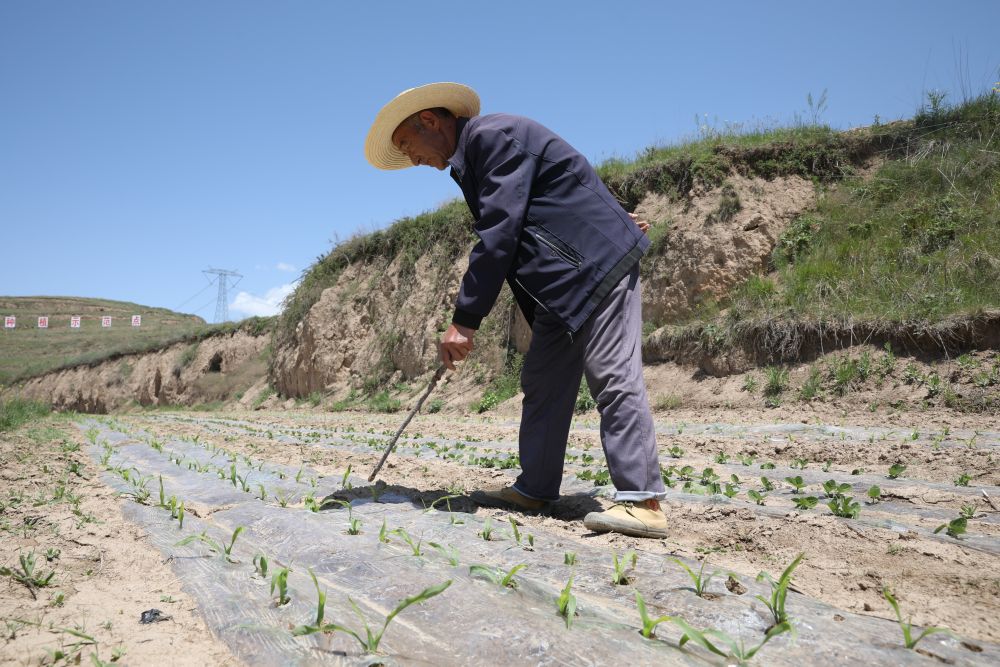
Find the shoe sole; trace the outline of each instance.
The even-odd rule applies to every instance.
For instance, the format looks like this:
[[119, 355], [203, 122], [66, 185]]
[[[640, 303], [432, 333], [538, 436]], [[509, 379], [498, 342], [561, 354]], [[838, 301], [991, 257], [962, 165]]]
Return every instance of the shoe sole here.
[[475, 503], [481, 506], [515, 511], [528, 514], [537, 514], [545, 511], [548, 507], [548, 502], [537, 508], [522, 506], [510, 501], [494, 497], [484, 493], [478, 492], [474, 492], [468, 497]]
[[638, 527], [634, 524], [615, 521], [604, 518], [598, 520], [584, 521], [585, 527], [597, 533], [614, 532], [630, 536], [648, 538], [665, 539], [668, 535], [667, 530], [645, 527], [646, 526]]

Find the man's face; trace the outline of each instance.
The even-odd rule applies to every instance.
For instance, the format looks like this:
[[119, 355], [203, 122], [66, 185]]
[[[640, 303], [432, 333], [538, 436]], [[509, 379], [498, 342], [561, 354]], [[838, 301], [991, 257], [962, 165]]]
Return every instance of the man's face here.
[[409, 121], [402, 123], [395, 131], [392, 136], [392, 143], [409, 158], [414, 165], [425, 165], [433, 167], [439, 170], [444, 170], [448, 165], [447, 160], [455, 153], [455, 137], [449, 138], [445, 130], [446, 126], [436, 115], [428, 111], [423, 111], [419, 117], [421, 122], [419, 127]]

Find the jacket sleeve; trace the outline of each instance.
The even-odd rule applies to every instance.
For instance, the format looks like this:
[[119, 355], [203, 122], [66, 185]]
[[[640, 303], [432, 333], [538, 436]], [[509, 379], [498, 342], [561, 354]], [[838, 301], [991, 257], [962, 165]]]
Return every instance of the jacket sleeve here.
[[467, 168], [472, 169], [479, 188], [479, 209], [474, 231], [481, 238], [470, 253], [468, 268], [463, 277], [452, 321], [456, 324], [478, 330], [482, 320], [491, 311], [517, 252], [520, 237], [527, 211], [532, 183], [535, 176], [537, 161], [518, 141], [504, 132], [496, 130], [485, 130], [473, 136], [467, 155]]

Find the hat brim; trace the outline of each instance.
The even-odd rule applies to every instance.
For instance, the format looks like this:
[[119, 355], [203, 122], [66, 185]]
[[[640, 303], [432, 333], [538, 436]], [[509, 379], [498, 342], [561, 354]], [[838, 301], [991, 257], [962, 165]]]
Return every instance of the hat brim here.
[[402, 122], [411, 115], [425, 109], [441, 107], [446, 108], [458, 117], [471, 117], [477, 115], [480, 109], [480, 98], [474, 90], [462, 84], [449, 82], [440, 82], [409, 89], [399, 94], [379, 111], [368, 133], [365, 144], [365, 157], [376, 168], [385, 170], [400, 169], [413, 166], [409, 158], [392, 144], [392, 135]]

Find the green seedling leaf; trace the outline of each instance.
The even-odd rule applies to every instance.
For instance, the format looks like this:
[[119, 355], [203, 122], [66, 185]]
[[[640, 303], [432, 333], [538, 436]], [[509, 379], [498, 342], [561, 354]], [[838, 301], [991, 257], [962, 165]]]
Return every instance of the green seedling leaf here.
[[805, 484], [801, 476], [797, 476], [795, 477], [786, 477], [785, 481], [794, 487], [793, 491], [794, 495], [800, 493]]
[[681, 458], [684, 454], [684, 450], [680, 447], [674, 444], [668, 451], [669, 455], [674, 458]]
[[898, 463], [896, 463], [889, 467], [888, 476], [891, 479], [896, 479], [901, 476], [906, 469], [905, 465]]
[[851, 485], [847, 483], [839, 483], [835, 480], [831, 479], [823, 483], [823, 487], [826, 497], [831, 498], [844, 495], [852, 489]]
[[557, 602], [557, 607], [559, 615], [564, 618], [568, 630], [571, 626], [572, 622], [577, 613], [576, 609], [577, 605], [576, 597], [572, 594], [571, 589], [573, 580], [572, 575], [566, 585], [562, 590]]
[[815, 507], [819, 500], [813, 496], [806, 496], [808, 497], [797, 498], [793, 498], [793, 501], [797, 509], [807, 510]]
[[268, 571], [268, 560], [264, 554], [258, 554], [254, 556], [252, 561], [256, 572], [262, 579], [266, 579]]
[[449, 561], [450, 565], [455, 566], [459, 566], [459, 552], [453, 545], [449, 545], [446, 547], [440, 544], [433, 542], [428, 542], [429, 546], [437, 550]]
[[612, 583], [615, 585], [626, 585], [630, 584], [633, 578], [631, 574], [635, 567], [637, 562], [637, 554], [631, 551], [627, 552], [620, 560], [617, 553], [613, 553], [614, 571]]
[[707, 561], [703, 560], [697, 575], [692, 569], [679, 559], [675, 558], [670, 559], [679, 565], [688, 575], [694, 583], [694, 591], [698, 597], [703, 597], [709, 583], [713, 577], [720, 573], [717, 570], [706, 576], [702, 576]]
[[768, 599], [760, 595], [754, 596], [766, 606], [771, 613], [774, 621], [773, 625], [776, 626], [789, 620], [785, 607], [788, 588], [790, 584], [793, 572], [803, 559], [805, 553], [800, 553], [785, 569], [776, 582], [768, 573], [761, 571], [757, 577], [757, 581], [767, 580], [771, 587], [771, 593]]
[[935, 535], [945, 529], [947, 535], [956, 539], [961, 539], [961, 535], [966, 534], [967, 522], [966, 517], [960, 516], [946, 524], [942, 524], [934, 530]]
[[762, 476], [760, 479], [763, 489], [768, 492], [775, 490], [775, 485], [766, 476]]
[[422, 543], [422, 539], [415, 541], [406, 530], [401, 527], [390, 531], [390, 532], [403, 538], [406, 543], [410, 546], [413, 555], [418, 557], [422, 556], [423, 553], [421, 549]]
[[512, 532], [516, 543], [519, 545], [521, 544], [521, 537], [519, 529], [517, 524], [515, 520], [512, 516], [507, 517], [512, 527]]
[[576, 553], [572, 552], [565, 552], [564, 555], [564, 564], [571, 566], [575, 565], [577, 561], [577, 557]]
[[854, 502], [853, 497], [841, 496], [837, 496], [830, 501], [827, 505], [835, 516], [846, 518], [856, 518], [860, 512], [860, 503]]
[[669, 616], [663, 616], [653, 619], [648, 615], [647, 609], [643, 599], [639, 591], [636, 591], [636, 600], [637, 606], [643, 626], [641, 633], [644, 638], [651, 639], [655, 634], [655, 630], [656, 626], [669, 620]]
[[965, 473], [963, 473], [955, 480], [954, 484], [957, 486], [968, 487], [971, 480], [971, 476]]
[[925, 628], [916, 638], [912, 637], [912, 624], [903, 621], [897, 601], [891, 593], [888, 587], [883, 589], [883, 595], [893, 609], [897, 617], [897, 621], [903, 633], [904, 639], [904, 644], [907, 649], [914, 649], [917, 643], [927, 636], [936, 633], [941, 633], [955, 636], [952, 632], [946, 628], [934, 626]]
[[748, 493], [749, 498], [754, 501], [758, 505], [763, 506], [765, 503], [766, 494], [762, 494], [754, 490], [749, 490]]
[[482, 539], [486, 541], [490, 541], [492, 536], [493, 530], [490, 518], [487, 518], [481, 531], [477, 534], [482, 537]]
[[872, 504], [878, 503], [881, 498], [881, 490], [879, 486], [873, 484], [868, 490], [866, 494]]
[[278, 591], [277, 606], [281, 607], [289, 603], [291, 598], [287, 595], [287, 579], [290, 569], [285, 567], [275, 573], [272, 577], [270, 592], [273, 596], [276, 590]]

